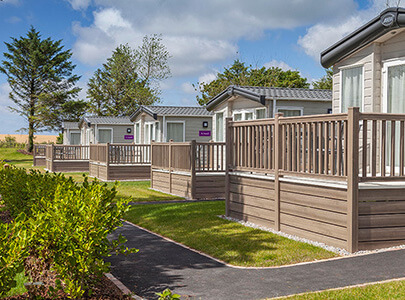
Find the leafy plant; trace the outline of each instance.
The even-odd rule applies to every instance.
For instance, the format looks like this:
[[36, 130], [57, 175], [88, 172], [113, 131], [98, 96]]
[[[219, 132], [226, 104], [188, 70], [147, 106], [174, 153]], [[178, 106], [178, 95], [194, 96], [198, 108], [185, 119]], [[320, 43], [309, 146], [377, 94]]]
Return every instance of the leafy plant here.
[[23, 262], [28, 255], [28, 246], [32, 237], [24, 225], [25, 219], [23, 215], [22, 215], [11, 224], [5, 224], [0, 222], [0, 297], [5, 296], [12, 288], [16, 287], [16, 281], [15, 279], [17, 274], [22, 272], [24, 268]]
[[181, 296], [177, 294], [173, 294], [171, 290], [168, 288], [161, 293], [156, 293], [157, 296], [159, 296], [158, 300], [178, 300], [182, 297]]

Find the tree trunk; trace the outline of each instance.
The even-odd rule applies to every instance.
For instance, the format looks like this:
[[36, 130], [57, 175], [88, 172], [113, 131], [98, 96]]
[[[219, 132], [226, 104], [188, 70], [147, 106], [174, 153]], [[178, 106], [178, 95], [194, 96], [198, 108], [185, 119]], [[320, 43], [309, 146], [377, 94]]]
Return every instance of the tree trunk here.
[[[28, 119], [29, 126], [28, 129], [28, 141], [27, 150], [28, 152], [32, 152], [34, 147], [34, 135], [35, 131], [34, 126], [35, 104], [35, 100], [33, 96], [31, 96], [30, 105], [30, 111]], [[33, 90], [33, 88], [30, 89]]]

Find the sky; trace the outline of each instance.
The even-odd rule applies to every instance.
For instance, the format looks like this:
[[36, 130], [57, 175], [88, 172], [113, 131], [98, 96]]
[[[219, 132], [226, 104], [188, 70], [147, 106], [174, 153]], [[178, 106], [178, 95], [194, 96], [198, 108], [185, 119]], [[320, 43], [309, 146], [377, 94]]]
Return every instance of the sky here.
[[[75, 73], [81, 76], [78, 86], [82, 88], [80, 98], [85, 100], [87, 82], [118, 45], [127, 43], [133, 48], [138, 47], [145, 35], [160, 34], [171, 56], [169, 64], [173, 76], [160, 83], [162, 105], [196, 106], [196, 94], [193, 85], [199, 82], [208, 83], [214, 79], [216, 74], [232, 64], [235, 59], [239, 59], [249, 65], [257, 67], [274, 66], [298, 71], [311, 82], [322, 77], [326, 73], [319, 61], [321, 52], [346, 35], [379, 14], [387, 5], [387, 0], [206, 0], [14, 0], [0, 0], [0, 61], [4, 59], [3, 54], [7, 50], [3, 42], [10, 42], [12, 37], [25, 36], [31, 25], [40, 32], [43, 38], [62, 40], [62, 45], [73, 52], [72, 61], [76, 65]], [[0, 134], [14, 134], [18, 130], [27, 126], [27, 120], [7, 109], [14, 104], [8, 97], [10, 89], [4, 74], [0, 74]], [[388, 1], [393, 6], [397, 5], [397, 0]]]

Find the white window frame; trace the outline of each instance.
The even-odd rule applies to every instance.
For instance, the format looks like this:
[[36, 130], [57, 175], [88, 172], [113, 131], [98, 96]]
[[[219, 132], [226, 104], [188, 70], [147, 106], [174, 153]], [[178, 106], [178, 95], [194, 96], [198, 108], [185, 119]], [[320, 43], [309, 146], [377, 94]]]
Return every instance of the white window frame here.
[[79, 144], [80, 146], [81, 140], [81, 134], [82, 136], [81, 132], [73, 131], [75, 132], [69, 131], [69, 144], [72, 145], [72, 134], [78, 134], [80, 135], [80, 139]]
[[361, 107], [361, 111], [364, 112], [365, 102], [364, 104], [365, 94], [365, 69], [364, 64], [354, 64], [356, 65], [352, 65], [339, 67], [339, 80], [340, 78], [339, 87], [339, 113], [342, 113], [342, 96], [343, 88], [342, 90], [343, 82], [342, 71], [345, 70], [353, 68], [357, 68], [361, 67], [362, 69], [362, 79], [363, 77], [362, 86], [362, 100], [361, 98], [362, 103]]
[[[141, 121], [139, 121], [134, 123], [134, 142], [135, 144], [141, 144], [141, 135], [142, 137], [141, 132], [142, 130], [141, 125]], [[136, 135], [139, 134], [139, 139], [138, 143], [136, 141]], [[138, 126], [138, 130], [137, 130], [137, 126]], [[138, 131], [139, 129], [139, 132], [136, 132]]]
[[165, 123], [166, 141], [167, 142], [168, 142], [167, 129], [167, 124], [170, 123], [179, 123], [183, 124], [183, 141], [181, 142], [185, 142], [185, 121], [175, 120], [169, 120], [171, 121], [166, 121]]
[[388, 109], [388, 68], [400, 65], [405, 65], [405, 58], [395, 58], [397, 59], [392, 59], [384, 61], [383, 62], [382, 74], [383, 84], [383, 94], [381, 106], [381, 110], [383, 113], [387, 113]]
[[[154, 121], [148, 121], [144, 122], [144, 139], [143, 139], [145, 144], [150, 143], [151, 143], [152, 140], [156, 141], [156, 123], [158, 122]], [[146, 138], [147, 128], [149, 128], [149, 131], [148, 136], [150, 133], [150, 126], [152, 126], [153, 130], [152, 129], [153, 136], [150, 136], [150, 141], [148, 142], [147, 143]]]
[[90, 145], [91, 141], [91, 136], [92, 132], [91, 134], [92, 129], [91, 128], [87, 128], [86, 131], [86, 145]]
[[258, 110], [262, 110], [266, 111], [264, 113], [264, 119], [268, 118], [267, 117], [267, 107], [259, 107], [261, 108], [256, 108], [255, 111], [254, 116], [256, 120], [257, 118], [257, 112]]
[[[217, 130], [218, 132], [217, 123], [217, 115], [221, 113], [223, 114], [223, 126], [222, 130], [223, 132], [224, 142], [226, 139], [226, 129], [225, 131], [226, 124], [227, 112], [227, 108], [225, 108], [221, 110], [215, 112], [212, 126], [216, 129], [215, 130], [213, 137], [217, 143]], [[232, 117], [233, 119], [233, 114]]]
[[100, 143], [99, 138], [99, 134], [100, 130], [110, 130], [111, 132], [111, 143], [115, 142], [114, 141], [113, 128], [109, 127], [98, 127], [97, 130], [97, 143]]
[[287, 106], [277, 106], [276, 111], [277, 114], [279, 111], [280, 110], [299, 110], [300, 112], [300, 116], [303, 116], [304, 110], [304, 108], [303, 107]]

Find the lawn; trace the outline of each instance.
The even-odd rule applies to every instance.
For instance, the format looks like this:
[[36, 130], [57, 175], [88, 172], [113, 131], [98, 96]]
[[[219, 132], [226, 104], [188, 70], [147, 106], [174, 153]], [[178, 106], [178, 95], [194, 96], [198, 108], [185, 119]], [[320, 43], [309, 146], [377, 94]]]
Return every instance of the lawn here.
[[361, 299], [365, 300], [372, 299], [404, 299], [405, 291], [405, 281], [393, 281], [395, 282], [382, 283], [352, 288], [348, 288], [336, 290], [319, 292], [308, 293], [300, 295], [286, 297], [280, 298], [287, 300], [316, 300], [331, 299], [338, 300]]
[[219, 218], [218, 215], [224, 214], [225, 204], [222, 200], [221, 201], [207, 202], [133, 206], [126, 216], [127, 220], [195, 249], [201, 251], [230, 264], [241, 266], [264, 267], [285, 265], [334, 257], [338, 255], [318, 247], [288, 239], [266, 231], [246, 227], [236, 223]]
[[[132, 201], [137, 202], [162, 201], [178, 200], [183, 198], [171, 195], [149, 189], [150, 185], [150, 181], [138, 181], [134, 182], [127, 181], [129, 182], [120, 182], [118, 189], [117, 197], [125, 198], [132, 197]], [[27, 169], [36, 169], [44, 171], [44, 167], [32, 167], [33, 161], [32, 156], [23, 154], [18, 152], [16, 148], [0, 148], [0, 161], [5, 159], [7, 163], [14, 165], [18, 167], [23, 167]], [[75, 181], [79, 182], [83, 182], [83, 175], [88, 175], [88, 173], [81, 173], [77, 172], [75, 173], [64, 173], [65, 177], [66, 176], [72, 177]], [[115, 184], [111, 182], [108, 182], [107, 185], [111, 187]]]

